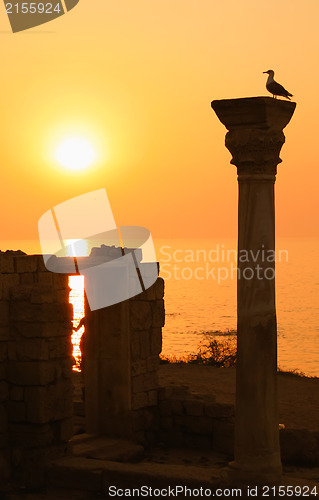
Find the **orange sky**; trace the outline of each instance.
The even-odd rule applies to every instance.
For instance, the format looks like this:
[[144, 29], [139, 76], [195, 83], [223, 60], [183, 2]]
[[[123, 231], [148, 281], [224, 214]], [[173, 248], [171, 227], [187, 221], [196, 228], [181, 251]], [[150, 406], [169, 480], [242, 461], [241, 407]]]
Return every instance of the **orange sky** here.
[[[12, 35], [3, 4], [0, 11], [1, 75], [0, 119], [1, 189], [1, 249], [5, 251], [9, 240], [38, 240], [37, 224], [39, 217], [51, 207], [68, 199], [95, 189], [106, 188], [117, 223], [123, 225], [141, 225], [151, 230], [154, 238], [232, 237], [236, 235], [237, 211], [237, 191], [236, 168], [229, 164], [230, 155], [224, 146], [225, 130], [209, 106], [213, 99], [266, 95], [264, 70], [275, 69], [277, 80], [293, 93], [297, 104], [295, 115], [285, 131], [286, 141], [281, 154], [283, 162], [278, 168], [276, 188], [277, 236], [318, 237], [318, 195], [319, 173], [317, 155], [317, 132], [319, 72], [318, 0], [272, 0], [229, 0], [225, 2], [210, 0], [124, 0], [118, 2], [103, 0], [80, 0], [78, 6], [64, 16], [40, 27]], [[91, 140], [98, 150], [98, 161], [85, 172], [69, 172], [56, 165], [52, 152], [58, 141], [77, 132]]]

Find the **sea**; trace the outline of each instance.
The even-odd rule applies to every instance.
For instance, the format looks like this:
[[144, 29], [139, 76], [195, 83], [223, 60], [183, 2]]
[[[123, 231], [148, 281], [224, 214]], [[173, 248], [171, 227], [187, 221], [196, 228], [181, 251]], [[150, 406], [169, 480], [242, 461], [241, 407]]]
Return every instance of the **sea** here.
[[[162, 354], [167, 357], [184, 357], [189, 354], [196, 353], [202, 344], [215, 339], [221, 342], [236, 338], [237, 313], [236, 309], [237, 257], [237, 242], [232, 239], [193, 239], [154, 240], [157, 260], [160, 264], [160, 275], [165, 279], [165, 303], [166, 319], [163, 331], [163, 347]], [[266, 262], [276, 261], [276, 302], [278, 338], [278, 365], [283, 370], [298, 370], [309, 376], [319, 376], [319, 240], [314, 238], [290, 239], [277, 239], [275, 253], [271, 256], [265, 249], [263, 257]], [[74, 327], [84, 315], [83, 290], [83, 277], [70, 277], [71, 294], [70, 299], [74, 305]], [[79, 369], [80, 356], [79, 343], [83, 328], [73, 336], [74, 354], [77, 361], [74, 369]]]

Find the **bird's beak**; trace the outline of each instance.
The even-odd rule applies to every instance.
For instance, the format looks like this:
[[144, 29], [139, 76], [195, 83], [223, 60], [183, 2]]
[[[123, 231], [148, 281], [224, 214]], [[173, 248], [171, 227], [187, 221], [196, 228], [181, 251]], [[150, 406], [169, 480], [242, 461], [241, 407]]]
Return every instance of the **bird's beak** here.
[[263, 74], [268, 72], [266, 71], [267, 72], [263, 72]]

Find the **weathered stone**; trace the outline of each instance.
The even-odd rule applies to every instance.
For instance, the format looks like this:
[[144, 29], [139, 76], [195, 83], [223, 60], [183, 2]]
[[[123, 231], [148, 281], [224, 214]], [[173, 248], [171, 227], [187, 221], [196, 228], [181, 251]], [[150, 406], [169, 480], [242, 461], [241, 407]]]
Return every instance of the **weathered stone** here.
[[71, 289], [69, 288], [68, 279], [69, 279], [68, 274], [64, 274], [52, 273], [52, 277], [53, 285], [56, 289]]
[[6, 432], [7, 429], [8, 419], [7, 411], [4, 404], [0, 404], [0, 433], [2, 433]]
[[163, 299], [159, 299], [152, 303], [152, 326], [155, 327], [163, 327], [165, 323], [165, 316], [164, 301]]
[[25, 390], [25, 399], [27, 403], [27, 421], [31, 423], [41, 424], [53, 421], [64, 419], [73, 415], [72, 388], [71, 384], [65, 381], [61, 381], [58, 383], [44, 387], [27, 387]]
[[3, 274], [2, 277], [2, 298], [5, 300], [9, 300], [10, 296], [10, 289], [19, 285], [19, 274]]
[[159, 412], [162, 417], [171, 416], [172, 412], [172, 405], [170, 400], [161, 400], [159, 403], [158, 408], [159, 406]]
[[144, 376], [146, 375], [140, 375], [132, 377], [132, 389], [133, 393], [136, 393], [143, 392], [144, 388]]
[[14, 273], [14, 259], [13, 255], [5, 254], [1, 253], [0, 256], [0, 273]]
[[56, 379], [66, 379], [70, 381], [71, 377], [72, 379], [73, 360], [70, 356], [70, 358], [58, 358], [56, 359], [54, 364], [55, 368], [55, 375]]
[[148, 330], [144, 331], [143, 329], [143, 331], [139, 331], [140, 351], [140, 353], [141, 359], [146, 359], [150, 354], [150, 335]]
[[13, 328], [16, 333], [24, 337], [29, 338], [38, 338], [36, 337], [44, 338], [63, 337], [70, 336], [72, 331], [72, 324], [70, 320], [68, 323], [64, 322], [54, 322], [54, 321], [46, 323], [44, 322], [41, 323], [34, 320], [33, 322], [14, 322]]
[[52, 339], [49, 340], [49, 355], [50, 359], [61, 358], [71, 357], [73, 348], [70, 335], [67, 337], [59, 337]]
[[35, 287], [32, 289], [31, 298], [31, 303], [34, 304], [49, 304], [56, 301], [56, 291], [50, 286], [38, 285], [40, 286]]
[[132, 397], [132, 409], [135, 410], [141, 408], [143, 408], [148, 406], [148, 397], [147, 392], [140, 392], [142, 393], [133, 394]]
[[70, 289], [68, 288], [66, 289], [62, 289], [56, 290], [56, 298], [57, 302], [62, 303], [68, 303], [69, 301]]
[[164, 297], [165, 283], [163, 278], [159, 277], [155, 283], [154, 285], [155, 289], [155, 298], [157, 299], [161, 299]]
[[29, 301], [31, 296], [31, 294], [33, 287], [32, 285], [28, 284], [23, 285], [19, 284], [10, 288], [10, 300], [19, 301]]
[[40, 304], [36, 304], [24, 301], [18, 302], [12, 301], [10, 305], [10, 314], [12, 318], [14, 318], [15, 322], [52, 322], [50, 321], [63, 322], [69, 320], [71, 321], [73, 317], [73, 308], [72, 304], [44, 303]]
[[10, 390], [10, 400], [15, 401], [24, 401], [24, 387], [19, 386], [15, 386], [11, 385]]
[[154, 389], [157, 388], [158, 383], [158, 379], [157, 372], [147, 372], [143, 377], [143, 382], [144, 390], [149, 391]]
[[2, 342], [1, 330], [0, 328], [0, 363], [2, 363], [7, 360], [7, 342], [3, 341]]
[[2, 343], [2, 342], [10, 339], [10, 328], [7, 326], [0, 326], [0, 343]]
[[9, 324], [9, 302], [7, 301], [0, 301], [0, 324], [1, 326], [5, 326]]
[[9, 422], [25, 422], [26, 420], [26, 406], [25, 402], [21, 401], [9, 401], [7, 404], [8, 418]]
[[214, 451], [215, 451], [227, 454], [232, 457], [234, 452], [234, 424], [226, 421], [220, 420], [213, 420], [213, 447]]
[[166, 430], [174, 428], [173, 427], [173, 418], [171, 417], [161, 417], [160, 421], [160, 425], [162, 429]]
[[25, 386], [40, 385], [46, 385], [54, 382], [55, 378], [55, 367], [53, 362], [37, 361], [30, 361], [26, 362], [20, 361], [10, 361], [7, 368], [8, 376], [8, 382], [17, 385]]
[[74, 425], [73, 418], [68, 418], [57, 422], [58, 430], [58, 438], [60, 442], [66, 442], [72, 438], [74, 431]]
[[8, 386], [7, 382], [3, 381], [0, 381], [0, 402], [3, 402], [7, 400], [8, 398]]
[[37, 271], [38, 265], [38, 257], [33, 255], [27, 255], [23, 256], [15, 256], [16, 270], [16, 272], [21, 273], [32, 273]]
[[[132, 335], [131, 342], [131, 357], [132, 361], [136, 361], [140, 359], [140, 342], [138, 336], [139, 335]], [[136, 333], [138, 332], [133, 332]]]
[[171, 402], [172, 409], [172, 413], [173, 415], [177, 415], [179, 416], [184, 414], [184, 408], [183, 404], [181, 400], [173, 399]]
[[16, 343], [16, 351], [17, 359], [21, 361], [30, 361], [35, 360], [44, 361], [49, 359], [49, 347], [47, 341], [43, 339], [31, 339], [25, 340], [20, 338]]
[[152, 324], [152, 317], [151, 306], [149, 302], [143, 301], [130, 301], [130, 316], [131, 328], [138, 331], [141, 330], [146, 330], [150, 328]]
[[139, 375], [143, 374], [147, 372], [147, 365], [145, 360], [141, 360], [132, 363], [132, 376]]
[[213, 427], [213, 422], [211, 418], [201, 416], [201, 417], [194, 416], [188, 415], [184, 415], [182, 416], [176, 416], [174, 417], [176, 424], [178, 424], [182, 430], [188, 433], [203, 434], [203, 435], [212, 433]]
[[37, 273], [36, 278], [37, 278], [37, 282], [42, 285], [52, 285], [53, 283], [53, 273], [51, 273], [47, 271], [48, 272], [41, 272]]
[[230, 404], [212, 403], [210, 404], [206, 404], [205, 407], [205, 415], [209, 417], [218, 418], [228, 418], [234, 416], [234, 414], [235, 410], [234, 405]]
[[52, 273], [48, 271], [46, 267], [44, 262], [43, 255], [37, 255], [38, 266], [37, 269], [37, 274], [42, 273], [52, 274]]
[[147, 367], [147, 371], [150, 372], [157, 372], [159, 367], [159, 359], [158, 355], [156, 356], [149, 356], [146, 361]]
[[148, 405], [151, 406], [157, 406], [158, 402], [158, 391], [156, 390], [152, 390], [148, 391]]
[[2, 380], [6, 379], [6, 367], [4, 363], [0, 363], [0, 380]]
[[11, 438], [11, 442], [13, 446], [25, 447], [29, 448], [30, 447], [34, 448], [38, 447], [47, 446], [51, 444], [54, 440], [54, 434], [53, 429], [49, 424], [42, 425], [22, 424], [14, 423], [9, 425], [9, 429]]
[[21, 285], [30, 285], [34, 284], [35, 280], [35, 274], [31, 273], [23, 273], [21, 274], [20, 275], [20, 281]]
[[200, 416], [204, 414], [204, 408], [203, 401], [192, 399], [187, 400], [183, 401], [183, 406], [187, 414], [187, 415], [196, 416]]
[[150, 334], [151, 350], [151, 354], [154, 355], [158, 355], [161, 353], [162, 349], [162, 331], [161, 327], [156, 327], [158, 328], [152, 328]]
[[282, 461], [285, 463], [309, 466], [319, 465], [319, 457], [318, 434], [305, 429], [282, 429], [279, 434], [280, 438], [281, 453]]
[[16, 361], [17, 359], [17, 349], [16, 342], [14, 341], [9, 341], [7, 345], [8, 348], [7, 357], [9, 361]]

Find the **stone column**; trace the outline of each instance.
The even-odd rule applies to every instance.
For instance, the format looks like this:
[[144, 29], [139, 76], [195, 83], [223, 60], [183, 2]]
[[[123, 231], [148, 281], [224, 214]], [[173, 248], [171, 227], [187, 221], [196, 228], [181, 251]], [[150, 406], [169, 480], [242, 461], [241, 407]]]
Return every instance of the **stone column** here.
[[237, 168], [239, 188], [238, 223], [237, 326], [237, 347], [235, 441], [235, 460], [232, 466], [232, 476], [244, 481], [256, 481], [264, 484], [279, 481], [282, 472], [279, 443], [277, 389], [277, 334], [275, 300], [275, 225], [274, 186], [277, 170], [277, 164], [283, 161], [278, 157], [285, 139], [282, 129], [290, 122], [296, 103], [265, 97], [248, 98], [213, 101], [211, 105], [220, 120], [228, 130], [225, 143], [233, 157], [231, 161]]

